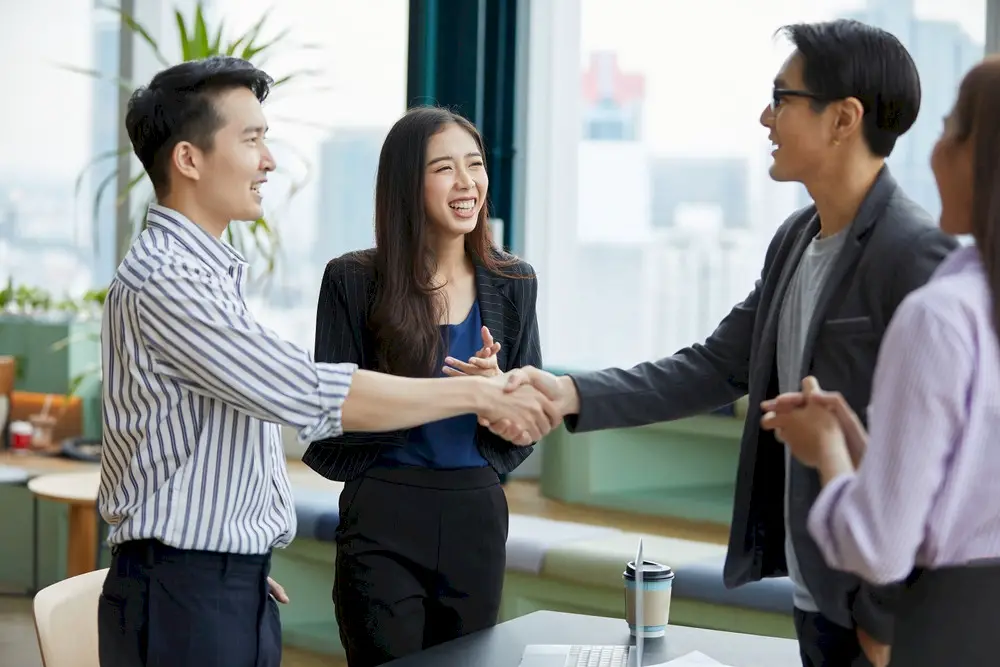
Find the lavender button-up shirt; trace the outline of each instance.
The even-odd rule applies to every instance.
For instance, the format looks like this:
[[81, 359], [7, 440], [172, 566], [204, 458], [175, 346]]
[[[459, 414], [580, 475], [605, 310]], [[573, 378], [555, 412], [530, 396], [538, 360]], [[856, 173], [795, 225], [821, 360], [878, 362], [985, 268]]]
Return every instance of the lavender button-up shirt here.
[[826, 485], [811, 510], [808, 526], [830, 567], [855, 573], [875, 585], [903, 580], [915, 566], [934, 567], [964, 564], [977, 559], [1000, 557], [1000, 344], [992, 320], [992, 299], [976, 247], [956, 250], [941, 266], [928, 284], [912, 293], [900, 305], [887, 330], [879, 353], [868, 416], [870, 435], [867, 451], [856, 473], [839, 476]]

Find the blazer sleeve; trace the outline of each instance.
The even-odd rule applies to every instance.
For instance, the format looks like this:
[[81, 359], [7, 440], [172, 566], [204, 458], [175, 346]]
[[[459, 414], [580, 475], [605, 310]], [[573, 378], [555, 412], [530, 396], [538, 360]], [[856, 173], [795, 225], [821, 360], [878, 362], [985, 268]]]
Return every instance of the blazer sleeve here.
[[[368, 278], [355, 259], [341, 258], [328, 262], [321, 284], [317, 308], [314, 356], [318, 362], [338, 359], [356, 364], [360, 368], [367, 369], [371, 362], [364, 354], [364, 341], [367, 334], [366, 321]], [[395, 443], [405, 437], [405, 431], [376, 433], [353, 431], [338, 436], [315, 441], [313, 445], [368, 446]]]
[[781, 225], [770, 242], [760, 276], [753, 289], [743, 301], [735, 305], [704, 343], [691, 345], [668, 357], [639, 364], [629, 369], [614, 368], [569, 374], [579, 393], [580, 413], [566, 416], [565, 423], [570, 432], [584, 432], [604, 429], [632, 427], [679, 419], [704, 413], [732, 403], [748, 392], [750, 362], [756, 318], [762, 307], [762, 294], [779, 250], [796, 228], [811, 217], [809, 209], [802, 209], [791, 216]]
[[349, 270], [341, 263], [334, 261], [327, 264], [321, 284], [317, 308], [314, 355], [316, 360], [322, 362], [338, 359], [361, 365], [362, 361], [361, 332], [357, 330], [361, 324], [361, 314], [358, 309], [364, 304], [353, 303], [349, 308], [346, 285]]
[[518, 280], [517, 285], [515, 303], [518, 309], [522, 326], [516, 344], [509, 357], [509, 369], [519, 368], [530, 365], [541, 368], [543, 364], [536, 308], [538, 285], [536, 277], [531, 277]]
[[[513, 279], [512, 300], [517, 310], [521, 326], [507, 360], [504, 372], [529, 365], [542, 368], [542, 357], [536, 309], [538, 285], [536, 277], [529, 272], [530, 277]], [[480, 438], [500, 451], [515, 449], [526, 455], [532, 451], [532, 447], [518, 447], [483, 427], [479, 427], [478, 433]]]

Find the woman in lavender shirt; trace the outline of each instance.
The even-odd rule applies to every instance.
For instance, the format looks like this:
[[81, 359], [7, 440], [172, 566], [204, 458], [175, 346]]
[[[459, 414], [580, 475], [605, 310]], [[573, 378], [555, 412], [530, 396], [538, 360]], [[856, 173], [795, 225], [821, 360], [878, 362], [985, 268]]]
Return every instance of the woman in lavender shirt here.
[[882, 341], [868, 414], [869, 432], [837, 393], [823, 391], [812, 377], [803, 380], [803, 391], [764, 402], [763, 428], [773, 430], [803, 464], [817, 469], [824, 487], [809, 516], [809, 530], [832, 568], [853, 572], [875, 584], [901, 583], [891, 666], [953, 665], [967, 667], [1000, 664], [997, 648], [1000, 637], [1000, 309], [1000, 58], [988, 58], [968, 73], [930, 161], [942, 200], [941, 229], [954, 235], [972, 234], [976, 245], [954, 251], [925, 286], [913, 292], [897, 310]]

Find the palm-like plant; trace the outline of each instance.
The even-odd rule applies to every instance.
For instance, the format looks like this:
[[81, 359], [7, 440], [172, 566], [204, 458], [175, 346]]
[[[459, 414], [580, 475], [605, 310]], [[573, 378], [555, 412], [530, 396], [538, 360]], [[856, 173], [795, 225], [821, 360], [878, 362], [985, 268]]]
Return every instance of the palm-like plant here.
[[[220, 20], [215, 27], [208, 26], [202, 4], [199, 0], [189, 21], [178, 9], [175, 16], [182, 61], [196, 60], [217, 55], [237, 56], [260, 66], [281, 47], [286, 45], [289, 31], [285, 29], [266, 41], [262, 37], [262, 31], [270, 13], [266, 13], [244, 33], [228, 39], [225, 21]], [[261, 217], [247, 225], [232, 225], [227, 228], [227, 240], [249, 258], [255, 255], [265, 262], [265, 274], [273, 272], [279, 246], [279, 234], [273, 222]], [[150, 48], [154, 57], [165, 67], [172, 65], [157, 42], [140, 22], [119, 8], [111, 5], [96, 5], [101, 9], [119, 14], [123, 28], [127, 28]], [[118, 192], [115, 206], [116, 210], [125, 204], [131, 193], [142, 185], [144, 192], [142, 211], [152, 197], [152, 190], [145, 173], [141, 172], [129, 180], [124, 192]], [[93, 218], [95, 222], [95, 245], [97, 242], [97, 224], [101, 204], [107, 192], [117, 181], [118, 173], [117, 168], [101, 180], [96, 189], [93, 204]], [[128, 147], [97, 154], [85, 167], [76, 179], [75, 192], [78, 197], [88, 171], [97, 165], [118, 157], [128, 152]], [[319, 74], [314, 70], [299, 70], [275, 78], [273, 89], [286, 88], [289, 83]], [[288, 195], [289, 200], [308, 182], [310, 164], [300, 153], [295, 152], [303, 166], [303, 175], [296, 179], [292, 177]], [[101, 72], [69, 65], [62, 65], [66, 69], [101, 79], [109, 78]], [[137, 87], [133, 83], [110, 77], [129, 93]], [[136, 234], [145, 224], [145, 215], [134, 215]], [[315, 48], [308, 45], [298, 45], [300, 49]]]

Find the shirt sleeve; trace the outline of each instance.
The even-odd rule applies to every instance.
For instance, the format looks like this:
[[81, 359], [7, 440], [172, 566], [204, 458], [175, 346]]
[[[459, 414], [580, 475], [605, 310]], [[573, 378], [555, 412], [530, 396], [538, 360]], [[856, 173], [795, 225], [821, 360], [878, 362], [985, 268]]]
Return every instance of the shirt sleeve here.
[[915, 292], [903, 302], [888, 328], [879, 353], [869, 411], [869, 438], [867, 450], [857, 472], [838, 476], [824, 487], [810, 513], [808, 527], [830, 567], [855, 573], [871, 583], [883, 584], [901, 581], [910, 574], [923, 541], [933, 500], [948, 473], [947, 464], [965, 420], [965, 398], [973, 366], [973, 351], [955, 323], [962, 318], [961, 309], [940, 300], [932, 300], [933, 292]]
[[303, 441], [342, 433], [342, 406], [350, 388], [356, 365], [351, 363], [323, 364], [314, 361], [311, 354], [259, 325], [247, 308], [234, 283], [201, 267], [175, 262], [156, 269], [144, 284], [137, 298], [141, 337], [149, 352], [153, 371], [172, 378], [194, 392], [220, 400], [256, 418], [293, 426]]

